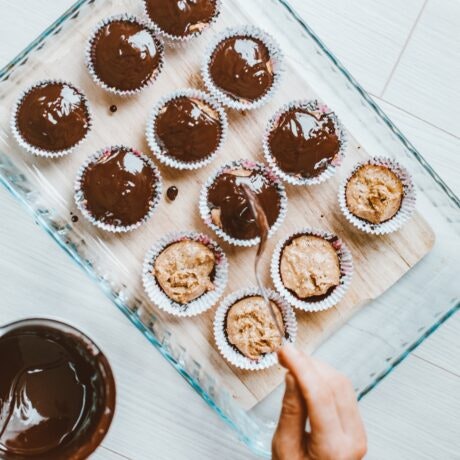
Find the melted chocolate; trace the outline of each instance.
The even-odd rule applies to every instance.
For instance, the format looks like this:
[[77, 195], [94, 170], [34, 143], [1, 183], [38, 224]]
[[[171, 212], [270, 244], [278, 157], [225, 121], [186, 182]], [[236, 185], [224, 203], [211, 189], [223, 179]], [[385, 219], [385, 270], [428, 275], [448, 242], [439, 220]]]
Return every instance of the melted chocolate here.
[[307, 178], [318, 176], [327, 168], [339, 152], [340, 148], [340, 141], [336, 133], [336, 126], [330, 115], [326, 113], [315, 112], [302, 108], [294, 108], [282, 114], [269, 137], [269, 144], [271, 152], [281, 170], [285, 172]]
[[178, 192], [178, 188], [175, 186], [170, 186], [167, 190], [166, 194], [168, 199], [171, 201], [173, 201], [177, 198]]
[[0, 374], [0, 457], [4, 458], [71, 459], [84, 459], [98, 446], [108, 429], [113, 415], [115, 402], [115, 386], [110, 367], [106, 359], [89, 340], [71, 328], [60, 323], [43, 320], [25, 320], [0, 330], [0, 360], [2, 367]]
[[136, 153], [124, 148], [115, 147], [106, 151], [86, 168], [82, 178], [82, 188], [88, 211], [96, 220], [110, 225], [127, 226], [138, 223], [147, 215], [155, 195], [155, 186], [157, 179], [154, 171], [150, 165]]
[[246, 101], [253, 101], [258, 99], [268, 92], [273, 83], [274, 78], [271, 60], [269, 51], [266, 45], [260, 40], [256, 38], [248, 36], [235, 36], [224, 40], [218, 44], [212, 56], [210, 64], [210, 75], [216, 85], [229, 96], [237, 100]]
[[52, 152], [64, 150], [72, 147], [84, 138], [89, 129], [89, 115], [82, 95], [76, 88], [64, 83], [44, 83], [35, 87], [25, 95], [20, 104], [17, 114], [17, 127], [21, 135], [30, 145]]
[[252, 171], [250, 175], [245, 177], [237, 176], [231, 173], [224, 173], [217, 177], [209, 189], [208, 196], [209, 208], [220, 210], [220, 218], [222, 229], [229, 235], [234, 238], [241, 239], [251, 239], [257, 237], [259, 234], [258, 226], [248, 200], [248, 198], [241, 185], [246, 183], [255, 194], [264, 212], [269, 226], [271, 227], [276, 221], [279, 215], [280, 209], [280, 198], [275, 186], [270, 183], [267, 178], [257, 171]]
[[138, 89], [148, 82], [160, 64], [162, 51], [162, 47], [158, 41], [146, 27], [141, 24], [127, 20], [116, 20], [100, 28], [93, 41], [91, 57], [95, 73], [104, 83], [110, 87], [125, 91]]
[[146, 9], [149, 17], [159, 28], [173, 36], [185, 36], [201, 32], [211, 21], [216, 14], [216, 0], [145, 0]]
[[222, 129], [218, 112], [201, 100], [184, 96], [176, 98], [166, 103], [157, 116], [155, 124], [155, 130], [157, 141], [166, 154], [184, 162], [193, 162], [202, 160], [212, 154], [217, 148], [220, 141]]

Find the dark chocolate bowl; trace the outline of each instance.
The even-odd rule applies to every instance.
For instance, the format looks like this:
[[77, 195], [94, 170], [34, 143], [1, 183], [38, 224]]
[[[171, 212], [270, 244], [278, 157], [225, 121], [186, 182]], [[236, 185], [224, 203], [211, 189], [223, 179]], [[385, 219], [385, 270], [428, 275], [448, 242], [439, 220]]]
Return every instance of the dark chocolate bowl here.
[[73, 327], [52, 319], [25, 319], [0, 327], [0, 459], [9, 460], [79, 460], [86, 459], [100, 444], [108, 431], [114, 414], [116, 394], [115, 383], [109, 362], [93, 341]]

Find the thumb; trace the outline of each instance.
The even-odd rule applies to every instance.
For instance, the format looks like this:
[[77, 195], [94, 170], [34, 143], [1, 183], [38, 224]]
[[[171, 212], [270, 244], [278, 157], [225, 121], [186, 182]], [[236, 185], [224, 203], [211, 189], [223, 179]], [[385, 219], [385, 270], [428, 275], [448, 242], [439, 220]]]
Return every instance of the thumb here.
[[302, 452], [304, 443], [307, 414], [306, 406], [299, 388], [292, 374], [286, 373], [286, 387], [282, 405], [281, 412], [277, 428], [273, 440], [273, 458], [281, 460], [292, 458], [293, 452]]

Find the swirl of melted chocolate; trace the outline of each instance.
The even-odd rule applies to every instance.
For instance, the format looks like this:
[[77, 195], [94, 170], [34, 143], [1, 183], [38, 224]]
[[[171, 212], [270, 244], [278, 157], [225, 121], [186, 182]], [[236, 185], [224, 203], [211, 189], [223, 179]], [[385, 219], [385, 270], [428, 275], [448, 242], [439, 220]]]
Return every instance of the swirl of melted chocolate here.
[[166, 154], [184, 162], [193, 162], [201, 160], [212, 154], [218, 148], [222, 133], [222, 127], [218, 112], [201, 99], [183, 96], [173, 99], [165, 104], [159, 112], [155, 122], [155, 132], [159, 146], [164, 149]]
[[90, 341], [75, 330], [63, 324], [45, 320], [25, 320], [6, 327], [6, 332], [0, 331], [0, 360], [2, 367], [0, 374], [0, 458], [35, 458], [51, 460], [66, 459], [78, 460], [86, 458], [101, 442], [110, 425], [115, 405], [115, 383], [107, 360]]
[[57, 83], [45, 82], [34, 87], [24, 96], [19, 105], [16, 117], [17, 129], [25, 141], [31, 145], [47, 151], [54, 152], [65, 150], [71, 148], [84, 138], [90, 127], [90, 119], [84, 96], [76, 88], [65, 83]]
[[287, 173], [307, 178], [317, 176], [325, 170], [338, 154], [341, 146], [336, 130], [335, 124], [330, 114], [313, 111], [301, 107], [291, 109], [282, 114], [269, 135], [269, 145], [271, 153], [281, 170]]
[[95, 35], [92, 42], [91, 59], [94, 70], [97, 75], [107, 86], [125, 91], [138, 89], [146, 84], [160, 65], [163, 51], [161, 45], [148, 28], [137, 22], [130, 20], [115, 20], [101, 27]]
[[217, 9], [216, 0], [145, 0], [146, 11], [151, 20], [163, 31], [171, 35], [179, 37], [185, 36], [201, 32], [212, 20], [217, 13]]
[[86, 203], [85, 205], [90, 214], [98, 221], [106, 224], [118, 226], [128, 226], [140, 222], [148, 213], [155, 197], [157, 178], [154, 170], [138, 153], [123, 147], [114, 147], [103, 153], [100, 157], [89, 164], [84, 171], [81, 181], [81, 186]]
[[229, 96], [240, 101], [254, 101], [258, 99], [268, 92], [272, 85], [274, 80], [273, 70], [270, 53], [266, 45], [258, 38], [247, 36], [235, 36], [223, 40], [216, 47], [212, 55], [210, 65], [210, 75], [216, 85]]
[[241, 169], [223, 173], [219, 175], [209, 189], [208, 194], [208, 204], [211, 210], [211, 216], [214, 224], [218, 226], [230, 236], [237, 239], [248, 240], [259, 236], [259, 229], [247, 196], [242, 185], [246, 185], [254, 192], [265, 215], [270, 228], [276, 221], [280, 212], [280, 197], [275, 186], [260, 172]]

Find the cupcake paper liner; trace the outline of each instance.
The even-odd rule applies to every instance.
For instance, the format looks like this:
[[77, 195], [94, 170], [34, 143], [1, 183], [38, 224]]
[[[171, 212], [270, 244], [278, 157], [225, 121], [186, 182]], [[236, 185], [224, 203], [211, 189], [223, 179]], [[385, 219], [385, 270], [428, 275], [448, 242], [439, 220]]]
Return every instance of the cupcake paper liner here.
[[[166, 235], [153, 245], [144, 258], [142, 277], [144, 288], [148, 296], [155, 306], [172, 315], [179, 317], [190, 317], [198, 315], [206, 311], [215, 305], [222, 295], [227, 284], [228, 276], [228, 262], [225, 254], [218, 244], [205, 234], [192, 231], [184, 231], [170, 233]], [[185, 240], [191, 240], [202, 243], [210, 249], [216, 255], [216, 260], [214, 280], [215, 289], [206, 293], [186, 304], [179, 303], [169, 298], [159, 285], [153, 273], [154, 264], [156, 259], [163, 250], [170, 245]]]
[[[205, 58], [202, 64], [201, 72], [204, 83], [209, 92], [220, 102], [227, 107], [240, 111], [256, 109], [266, 104], [273, 95], [279, 86], [284, 69], [283, 64], [283, 54], [279, 46], [272, 36], [261, 29], [257, 27], [249, 25], [244, 26], [230, 27], [215, 35], [208, 45], [204, 53]], [[273, 66], [274, 76], [273, 83], [270, 89], [263, 95], [259, 98], [253, 101], [239, 101], [228, 95], [215, 84], [210, 73], [209, 67], [216, 47], [220, 42], [236, 35], [253, 37], [263, 42], [268, 49]]]
[[[261, 292], [257, 287], [252, 287], [237, 291], [227, 296], [221, 303], [216, 311], [214, 322], [214, 333], [216, 344], [222, 356], [233, 365], [244, 370], [260, 370], [268, 368], [278, 363], [277, 353], [273, 352], [265, 355], [258, 360], [254, 360], [245, 356], [232, 346], [228, 340], [226, 334], [226, 319], [228, 311], [234, 303], [244, 298], [252, 296], [262, 296]], [[290, 343], [294, 343], [297, 335], [297, 322], [295, 314], [291, 306], [280, 296], [276, 292], [267, 289], [266, 293], [269, 299], [275, 302], [280, 309], [282, 315], [286, 333], [282, 340], [282, 344]]]
[[307, 228], [303, 228], [291, 234], [278, 243], [273, 254], [271, 264], [271, 275], [275, 288], [280, 295], [296, 308], [304, 311], [313, 312], [322, 311], [330, 308], [336, 305], [345, 295], [351, 283], [353, 271], [352, 255], [348, 248], [343, 241], [339, 239], [333, 245], [338, 255], [341, 273], [339, 285], [335, 287], [329, 295], [323, 299], [318, 301], [308, 301], [308, 299], [302, 300], [289, 291], [284, 285], [281, 278], [280, 269], [280, 263], [282, 252], [287, 242], [292, 239], [304, 235], [311, 235], [320, 237], [329, 240], [337, 236], [329, 232]]
[[213, 230], [218, 236], [228, 243], [235, 246], [248, 247], [258, 245], [261, 237], [252, 238], [247, 240], [234, 238], [229, 235], [222, 229], [213, 223], [211, 217], [211, 210], [208, 204], [208, 192], [215, 179], [220, 175], [228, 171], [239, 169], [245, 169], [259, 172], [265, 176], [276, 188], [280, 198], [280, 211], [277, 219], [268, 232], [268, 239], [275, 233], [282, 223], [287, 212], [287, 195], [284, 186], [277, 176], [266, 165], [249, 160], [237, 160], [222, 166], [213, 173], [202, 187], [200, 195], [199, 204], [200, 215], [207, 226]]
[[[347, 137], [344, 129], [336, 114], [330, 110], [328, 106], [316, 100], [294, 100], [280, 108], [273, 116], [270, 120], [264, 134], [263, 143], [263, 149], [265, 158], [269, 165], [280, 178], [292, 185], [307, 186], [319, 184], [326, 181], [334, 175], [337, 169], [341, 164], [344, 158], [347, 146]], [[308, 178], [304, 177], [299, 177], [293, 174], [283, 171], [278, 165], [270, 150], [269, 139], [270, 134], [281, 116], [286, 112], [295, 108], [304, 108], [310, 111], [318, 111], [329, 114], [334, 123], [337, 135], [340, 142], [340, 148], [337, 155], [324, 171], [317, 176]]]
[[158, 25], [150, 17], [148, 13], [146, 4], [145, 0], [143, 2], [143, 10], [146, 20], [150, 25], [150, 26], [164, 41], [168, 46], [175, 48], [180, 48], [186, 45], [190, 40], [199, 36], [203, 34], [211, 28], [217, 20], [220, 15], [222, 7], [222, 3], [221, 0], [216, 0], [215, 9], [215, 13], [213, 17], [210, 21], [202, 30], [188, 35], [182, 36], [173, 35], [165, 31]]
[[[356, 164], [348, 176], [342, 182], [339, 189], [338, 199], [341, 210], [348, 222], [360, 230], [368, 234], [381, 235], [389, 234], [398, 230], [412, 217], [416, 204], [416, 193], [412, 178], [407, 169], [391, 158], [381, 157], [374, 157]], [[403, 196], [400, 208], [396, 214], [391, 219], [379, 224], [374, 224], [364, 220], [352, 214], [348, 208], [346, 200], [346, 187], [353, 174], [363, 165], [380, 165], [388, 168], [399, 178], [403, 185]]]
[[[139, 93], [153, 83], [161, 72], [164, 64], [164, 45], [160, 38], [156, 35], [155, 31], [150, 24], [145, 21], [127, 13], [123, 13], [123, 14], [111, 16], [102, 20], [95, 26], [90, 35], [85, 50], [85, 63], [90, 75], [93, 80], [99, 87], [112, 94], [119, 96], [132, 96]], [[108, 85], [100, 79], [95, 70], [91, 56], [92, 46], [97, 34], [101, 28], [115, 21], [125, 21], [137, 23], [146, 28], [153, 36], [155, 47], [160, 56], [158, 67], [154, 71], [149, 80], [139, 87], [135, 89], [123, 90]]]
[[[162, 179], [158, 169], [150, 158], [144, 154], [132, 148], [122, 145], [114, 145], [99, 150], [94, 154], [87, 158], [78, 171], [74, 185], [74, 199], [77, 206], [83, 216], [95, 226], [103, 230], [114, 233], [124, 233], [129, 232], [138, 228], [152, 216], [161, 199], [162, 193]], [[86, 201], [82, 185], [82, 180], [87, 167], [105, 153], [116, 149], [125, 149], [131, 151], [144, 161], [153, 171], [157, 181], [154, 185], [154, 196], [151, 201], [148, 213], [137, 223], [126, 226], [108, 224], [100, 221], [93, 217], [91, 213], [86, 207]]]
[[[13, 135], [16, 140], [21, 147], [28, 152], [37, 156], [48, 158], [59, 158], [67, 155], [73, 151], [85, 141], [92, 129], [92, 115], [86, 95], [78, 88], [73, 84], [67, 81], [59, 79], [47, 79], [36, 82], [21, 92], [13, 107], [10, 119], [10, 128]], [[78, 92], [81, 96], [87, 112], [88, 118], [88, 129], [85, 135], [73, 146], [67, 149], [56, 151], [48, 151], [39, 147], [33, 146], [24, 139], [17, 125], [17, 118], [18, 112], [24, 97], [37, 87], [44, 84], [65, 84], [70, 86]]]
[[[228, 130], [228, 122], [226, 112], [218, 102], [207, 93], [191, 88], [186, 88], [174, 92], [160, 99], [154, 107], [151, 112], [147, 122], [146, 133], [147, 142], [154, 156], [162, 163], [170, 167], [181, 170], [195, 170], [204, 167], [213, 161], [221, 149], [225, 141]], [[200, 99], [206, 103], [218, 112], [222, 130], [219, 145], [215, 151], [207, 157], [201, 160], [193, 162], [187, 162], [178, 160], [168, 154], [167, 150], [161, 148], [157, 140], [155, 132], [155, 125], [158, 114], [165, 104], [173, 100], [184, 96], [187, 97]]]

